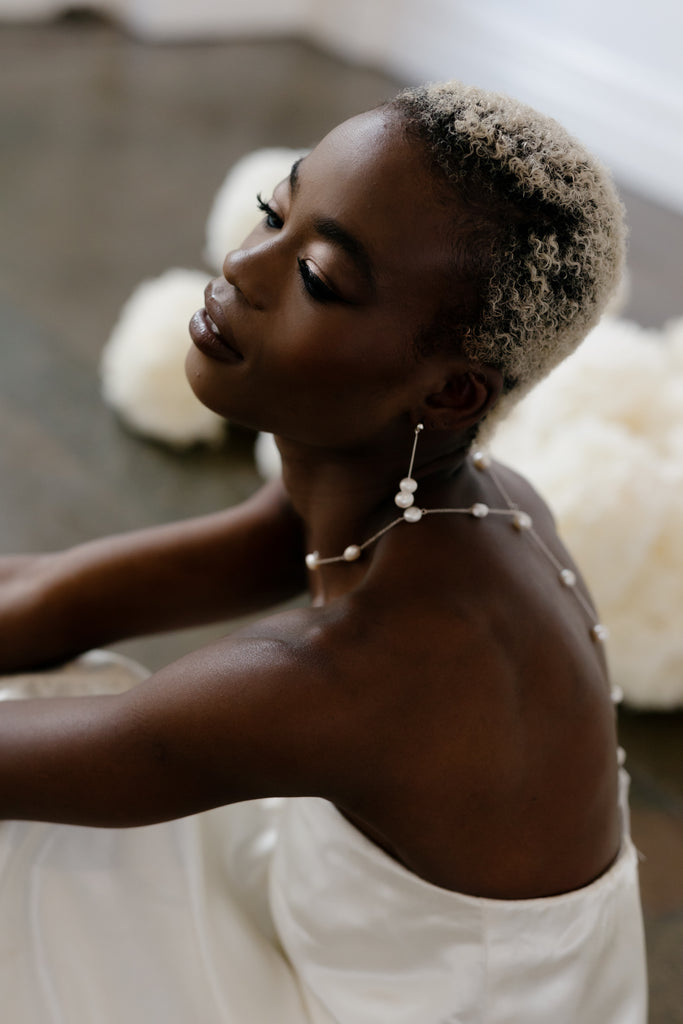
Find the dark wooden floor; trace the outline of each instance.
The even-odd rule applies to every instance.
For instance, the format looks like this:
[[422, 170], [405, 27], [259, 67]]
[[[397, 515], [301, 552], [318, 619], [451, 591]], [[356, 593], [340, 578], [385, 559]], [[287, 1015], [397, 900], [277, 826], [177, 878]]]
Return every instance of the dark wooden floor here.
[[[248, 435], [234, 435], [224, 450], [177, 455], [124, 433], [100, 401], [97, 369], [100, 352], [121, 305], [139, 281], [173, 266], [201, 267], [204, 226], [211, 199], [233, 160], [259, 145], [308, 145], [340, 120], [389, 96], [399, 84], [380, 74], [348, 66], [297, 42], [151, 47], [136, 42], [97, 22], [71, 21], [54, 27], [0, 29], [0, 132], [3, 149], [0, 184], [0, 551], [58, 548], [99, 534], [209, 511], [241, 499], [257, 484]], [[634, 782], [632, 830], [645, 857], [642, 873], [652, 984], [652, 1024], [683, 1022], [683, 994], [678, 976], [683, 940], [683, 775], [680, 756], [683, 716], [621, 714], [621, 732]], [[631, 223], [631, 292], [625, 314], [645, 325], [659, 326], [671, 316], [682, 315], [683, 219], [636, 196], [624, 194]], [[124, 647], [154, 668], [218, 633], [215, 629], [135, 642]]]

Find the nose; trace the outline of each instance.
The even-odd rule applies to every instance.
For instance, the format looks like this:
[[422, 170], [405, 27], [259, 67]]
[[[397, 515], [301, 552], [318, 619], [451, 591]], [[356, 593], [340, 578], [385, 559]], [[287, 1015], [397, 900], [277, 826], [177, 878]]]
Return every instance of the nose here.
[[268, 244], [233, 250], [226, 255], [223, 266], [223, 276], [237, 291], [250, 307], [256, 310], [266, 310], [272, 304], [274, 296], [274, 260]]

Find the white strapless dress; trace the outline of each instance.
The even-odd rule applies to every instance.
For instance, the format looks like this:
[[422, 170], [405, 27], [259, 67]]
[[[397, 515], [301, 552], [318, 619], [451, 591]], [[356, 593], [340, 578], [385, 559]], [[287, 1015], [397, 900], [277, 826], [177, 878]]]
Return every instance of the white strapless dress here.
[[[327, 801], [317, 798], [251, 801], [164, 824], [127, 830], [95, 829], [25, 822], [0, 823], [0, 1011], [3, 1024], [466, 1024], [646, 1024], [645, 958], [635, 851], [628, 834], [627, 777], [622, 770], [624, 836], [619, 858], [601, 878], [583, 889], [557, 897], [515, 901], [476, 898], [441, 889], [414, 876], [362, 835]], [[97, 656], [52, 675], [0, 679], [0, 697], [121, 689], [138, 676], [135, 668]]]

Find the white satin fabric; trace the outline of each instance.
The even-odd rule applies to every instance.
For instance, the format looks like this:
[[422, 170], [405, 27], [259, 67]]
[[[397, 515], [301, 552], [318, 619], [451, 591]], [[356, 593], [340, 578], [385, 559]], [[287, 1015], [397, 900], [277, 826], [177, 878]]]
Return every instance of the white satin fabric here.
[[[637, 855], [626, 833], [618, 859], [602, 877], [583, 889], [557, 897], [528, 900], [494, 900], [470, 897], [438, 888], [416, 877], [364, 837], [327, 801], [310, 798], [289, 802], [281, 819], [271, 873], [271, 906], [280, 939], [299, 976], [341, 1024], [540, 1024], [646, 1024], [645, 958], [637, 874]], [[628, 779], [622, 769], [622, 792], [625, 799]]]
[[[486, 900], [446, 891], [417, 878], [364, 837], [325, 799], [304, 798], [247, 802], [166, 824], [128, 830], [93, 829], [22, 822], [0, 823], [0, 1000], [3, 1021], [16, 1024], [275, 1024], [645, 1024], [645, 963], [635, 853], [626, 829], [620, 857], [605, 875], [586, 888], [559, 897], [521, 901]], [[47, 676], [5, 680], [0, 697], [122, 688], [140, 673], [99, 659]], [[626, 799], [626, 776], [622, 774], [622, 800]]]

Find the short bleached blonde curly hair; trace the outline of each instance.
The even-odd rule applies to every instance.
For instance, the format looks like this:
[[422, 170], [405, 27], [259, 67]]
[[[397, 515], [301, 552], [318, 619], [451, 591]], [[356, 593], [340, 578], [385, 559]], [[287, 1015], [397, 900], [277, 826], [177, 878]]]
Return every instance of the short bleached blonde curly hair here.
[[[515, 401], [573, 350], [599, 318], [622, 275], [625, 246], [623, 208], [607, 171], [558, 122], [507, 96], [452, 82], [403, 90], [388, 106], [399, 114], [409, 135], [423, 143], [437, 179], [449, 187], [455, 200], [454, 233], [455, 281], [453, 300], [439, 316], [436, 334], [456, 340], [465, 355], [501, 370], [505, 392]], [[420, 341], [426, 348], [435, 341], [433, 324]]]

